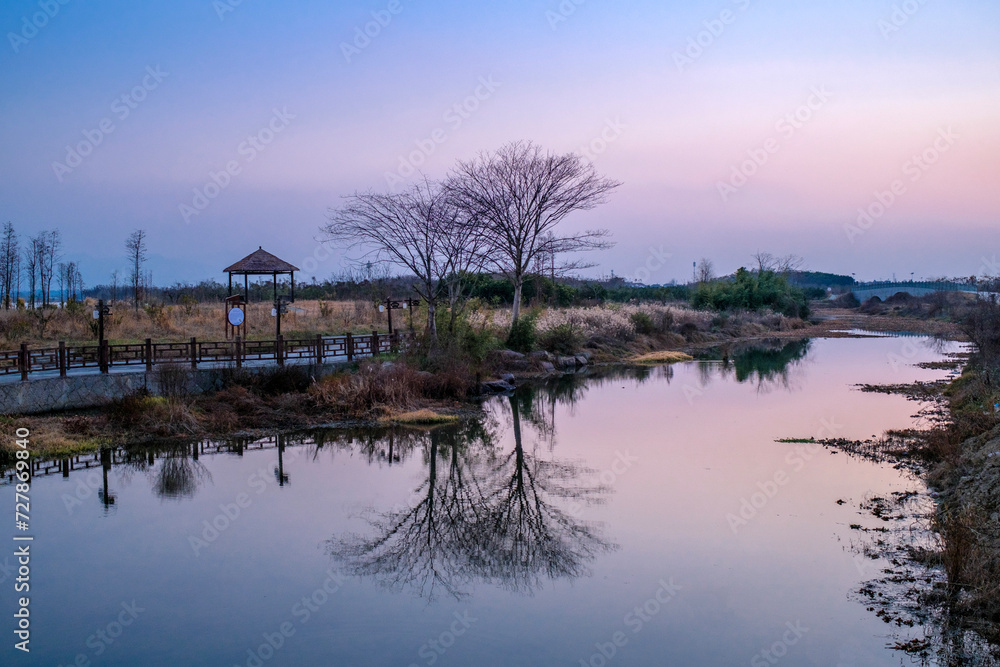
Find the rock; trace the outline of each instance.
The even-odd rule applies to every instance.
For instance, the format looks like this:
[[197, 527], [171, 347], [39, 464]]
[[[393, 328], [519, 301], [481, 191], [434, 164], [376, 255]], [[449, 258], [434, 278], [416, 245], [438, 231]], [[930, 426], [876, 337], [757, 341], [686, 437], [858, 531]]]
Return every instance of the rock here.
[[556, 361], [556, 365], [561, 368], [575, 368], [577, 364], [576, 357], [564, 356], [559, 356]]
[[577, 355], [575, 358], [579, 366], [585, 366], [588, 364], [589, 360], [585, 356], [581, 354], [582, 355]]
[[512, 350], [507, 349], [499, 351], [499, 356], [505, 361], [517, 361], [525, 359], [525, 355], [521, 353]]
[[531, 353], [530, 357], [533, 359], [546, 362], [553, 362], [555, 357], [549, 351], [540, 350]]
[[500, 380], [507, 383], [512, 385], [515, 381], [515, 375], [508, 373], [500, 375]]
[[515, 390], [515, 388], [510, 384], [502, 380], [492, 381], [483, 383], [482, 386], [483, 391], [487, 392], [502, 393]]
[[539, 364], [542, 370], [547, 373], [551, 373], [555, 371], [555, 366], [551, 362], [547, 361], [540, 361]]
[[592, 359], [592, 353], [588, 351], [582, 351], [579, 356], [583, 356], [587, 361], [589, 363]]

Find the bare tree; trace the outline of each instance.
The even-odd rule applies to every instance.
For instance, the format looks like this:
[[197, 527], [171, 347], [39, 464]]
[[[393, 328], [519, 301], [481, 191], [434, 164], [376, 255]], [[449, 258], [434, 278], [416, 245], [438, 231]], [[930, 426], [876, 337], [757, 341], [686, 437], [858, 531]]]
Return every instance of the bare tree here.
[[707, 258], [702, 258], [699, 262], [696, 269], [696, 278], [698, 283], [707, 283], [715, 279], [713, 262]]
[[758, 251], [752, 256], [758, 266], [758, 273], [762, 273], [766, 271], [771, 271], [776, 273], [787, 274], [801, 269], [804, 262], [802, 258], [793, 254], [782, 256], [777, 256], [768, 252]]
[[71, 279], [71, 266], [66, 263], [61, 262], [56, 266], [57, 279], [57, 283], [59, 290], [59, 302], [61, 306], [64, 303], [68, 286]]
[[133, 290], [134, 308], [138, 310], [142, 294], [144, 279], [143, 265], [147, 258], [146, 231], [137, 228], [126, 240], [125, 247], [128, 253], [130, 266], [130, 281]]
[[48, 232], [41, 232], [42, 242], [40, 264], [40, 277], [42, 293], [42, 301], [43, 307], [51, 303], [52, 299], [51, 289], [53, 280], [56, 276], [58, 260], [61, 256], [61, 248], [62, 244], [60, 232], [56, 229]]
[[45, 248], [47, 244], [46, 240], [47, 232], [42, 231], [34, 237], [30, 237], [27, 245], [23, 250], [24, 265], [28, 274], [29, 290], [28, 303], [33, 310], [36, 305], [37, 292], [40, 284], [43, 284], [44, 273], [42, 269]]
[[489, 240], [478, 220], [467, 216], [460, 207], [453, 206], [450, 215], [443, 216], [440, 220], [444, 253], [449, 259], [449, 271], [445, 278], [445, 285], [450, 311], [448, 330], [453, 333], [458, 316], [463, 312], [469, 285], [469, 277], [481, 269], [489, 249]]
[[[469, 218], [479, 221], [491, 246], [486, 260], [511, 281], [514, 287], [513, 320], [519, 317], [524, 279], [539, 254], [575, 252], [610, 247], [607, 230], [595, 230], [569, 235], [556, 235], [555, 228], [573, 211], [594, 209], [621, 183], [599, 176], [592, 164], [575, 154], [554, 155], [529, 142], [514, 142], [493, 153], [484, 153], [472, 162], [460, 162], [446, 184], [448, 192]], [[582, 268], [582, 264], [569, 262], [563, 269]]]
[[790, 254], [777, 258], [776, 263], [776, 272], [786, 275], [801, 270], [804, 264], [803, 258], [793, 254]]
[[348, 203], [338, 209], [331, 209], [328, 223], [322, 228], [327, 240], [352, 248], [361, 248], [370, 259], [397, 265], [413, 273], [417, 278], [413, 288], [428, 305], [428, 329], [433, 338], [437, 334], [436, 321], [437, 305], [447, 287], [446, 278], [456, 269], [456, 248], [464, 248], [461, 238], [452, 238], [463, 234], [461, 213], [442, 192], [437, 184], [426, 181], [398, 194], [356, 193], [346, 198]]
[[7, 222], [4, 226], [0, 240], [0, 298], [3, 302], [3, 310], [9, 310], [16, 299], [16, 293], [15, 289], [16, 275], [19, 271], [20, 255], [20, 247], [18, 235], [11, 223]]
[[112, 282], [112, 296], [111, 301], [113, 305], [116, 302], [118, 297], [119, 277], [119, 270], [115, 269], [111, 274]]
[[82, 274], [77, 263], [73, 262], [71, 264], [73, 271], [71, 290], [74, 298], [78, 301], [83, 301], [84, 283]]

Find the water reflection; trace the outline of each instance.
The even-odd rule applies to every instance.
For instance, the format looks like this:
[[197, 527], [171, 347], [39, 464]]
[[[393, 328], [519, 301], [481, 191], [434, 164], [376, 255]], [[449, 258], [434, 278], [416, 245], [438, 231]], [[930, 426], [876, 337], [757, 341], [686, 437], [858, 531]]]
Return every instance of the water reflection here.
[[199, 459], [199, 444], [173, 444], [166, 446], [155, 446], [151, 445], [126, 448], [117, 451], [103, 450], [101, 454], [103, 463], [107, 457], [107, 465], [102, 465], [105, 469], [105, 494], [107, 494], [107, 472], [111, 466], [112, 457], [120, 470], [123, 482], [128, 484], [135, 473], [144, 473], [150, 480], [150, 486], [155, 495], [162, 499], [178, 500], [194, 498], [200, 487], [213, 479], [211, 473]]
[[[336, 536], [328, 542], [328, 552], [347, 574], [371, 579], [390, 589], [409, 592], [432, 601], [442, 592], [457, 599], [469, 595], [471, 586], [479, 582], [522, 593], [532, 593], [551, 580], [588, 575], [588, 563], [599, 553], [615, 547], [601, 537], [598, 526], [579, 519], [580, 509], [600, 500], [608, 491], [592, 481], [595, 473], [576, 462], [538, 455], [539, 445], [551, 444], [554, 427], [552, 407], [562, 394], [532, 389], [509, 398], [485, 421], [456, 428], [432, 429], [426, 436], [426, 479], [414, 490], [414, 501], [401, 508], [381, 511], [371, 508], [363, 514], [371, 529], [370, 534]], [[502, 452], [497, 447], [501, 417], [513, 433], [513, 450]], [[525, 446], [526, 429], [537, 438], [534, 446]]]
[[718, 379], [735, 379], [739, 384], [754, 384], [758, 393], [768, 393], [779, 388], [791, 391], [796, 389], [795, 378], [804, 371], [803, 365], [809, 354], [812, 344], [810, 338], [792, 341], [773, 339], [755, 342], [751, 345], [726, 346], [712, 349], [702, 356], [704, 360], [699, 367], [699, 378], [703, 387]]

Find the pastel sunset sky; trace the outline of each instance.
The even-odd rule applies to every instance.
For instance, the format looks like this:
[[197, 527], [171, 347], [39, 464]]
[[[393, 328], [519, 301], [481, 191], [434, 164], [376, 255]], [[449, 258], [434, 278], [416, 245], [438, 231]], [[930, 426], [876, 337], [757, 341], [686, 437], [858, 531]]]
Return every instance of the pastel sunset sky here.
[[124, 239], [136, 227], [148, 230], [155, 282], [222, 280], [221, 268], [262, 246], [321, 280], [342, 269], [342, 254], [322, 252], [316, 240], [328, 208], [356, 190], [397, 188], [419, 172], [441, 179], [456, 162], [513, 140], [530, 139], [552, 151], [587, 153], [603, 173], [624, 183], [604, 207], [568, 219], [570, 228], [608, 227], [618, 246], [591, 258], [599, 264], [589, 273], [634, 276], [648, 264], [651, 284], [690, 279], [692, 262], [708, 256], [721, 274], [734, 271], [758, 250], [803, 256], [808, 268], [872, 279], [997, 274], [1000, 239], [1000, 6], [995, 0], [688, 1], [514, 0], [499, 2], [384, 0], [321, 2], [314, 0], [185, 0], [163, 1], [4, 0], [2, 18], [0, 129], [0, 222], [11, 221], [23, 235], [57, 226], [63, 233], [66, 258], [80, 260], [87, 284], [103, 283], [125, 262]]

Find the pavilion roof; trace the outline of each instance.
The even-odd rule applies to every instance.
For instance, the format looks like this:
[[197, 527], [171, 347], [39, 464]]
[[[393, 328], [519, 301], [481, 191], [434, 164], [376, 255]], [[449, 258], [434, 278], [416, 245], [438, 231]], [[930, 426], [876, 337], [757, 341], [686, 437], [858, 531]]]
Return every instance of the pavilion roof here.
[[255, 251], [241, 260], [223, 270], [225, 273], [246, 274], [261, 274], [290, 273], [301, 269], [281, 259], [259, 247], [257, 251]]

